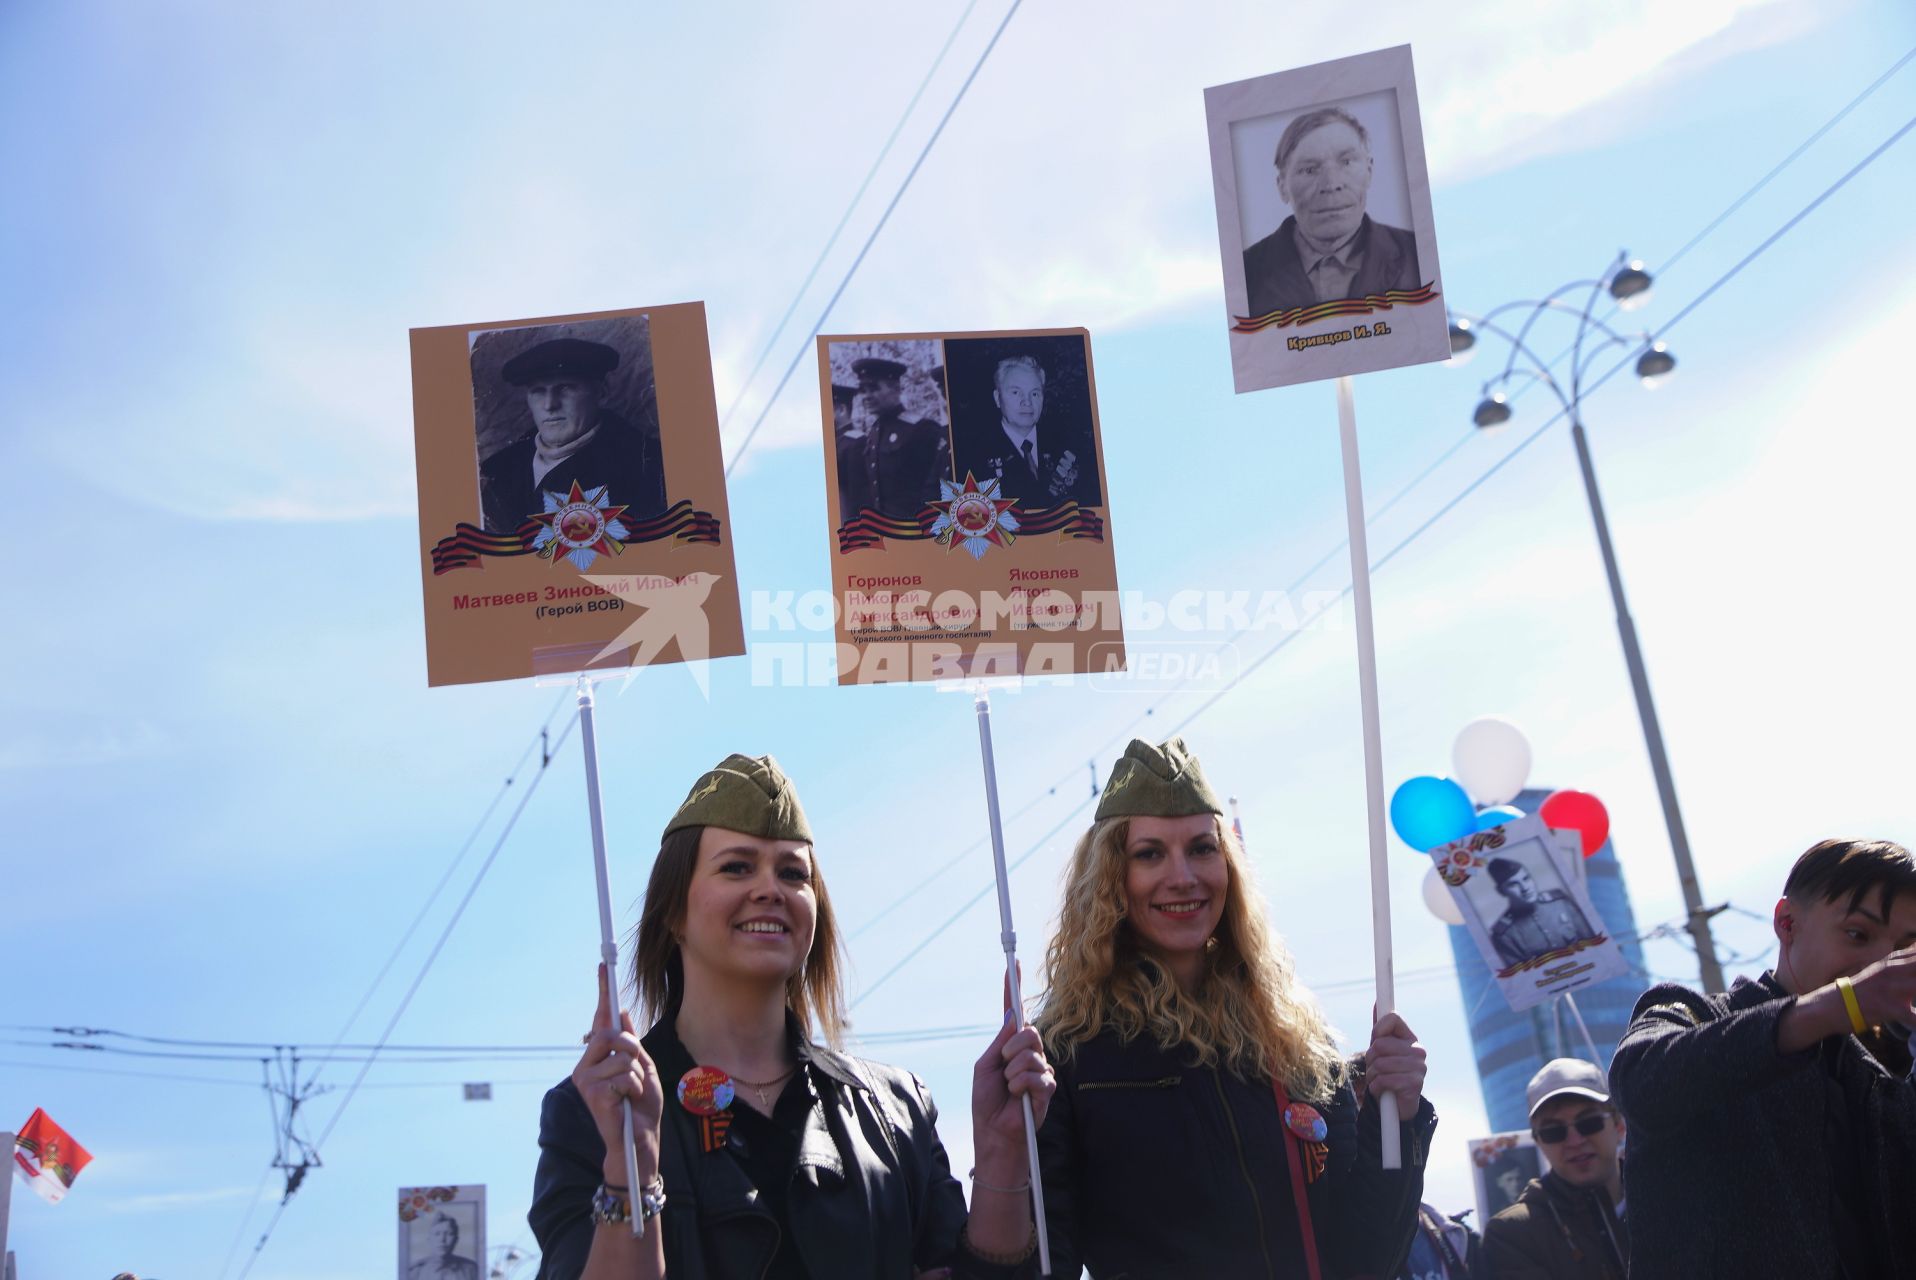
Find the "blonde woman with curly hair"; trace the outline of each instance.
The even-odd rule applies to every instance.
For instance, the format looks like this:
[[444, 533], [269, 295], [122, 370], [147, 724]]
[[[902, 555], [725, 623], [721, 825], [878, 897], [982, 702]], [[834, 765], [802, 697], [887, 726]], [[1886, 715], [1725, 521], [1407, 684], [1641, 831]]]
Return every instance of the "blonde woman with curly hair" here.
[[[1037, 1022], [1059, 1083], [1039, 1138], [1054, 1277], [1184, 1278], [1202, 1276], [1313, 1280], [1399, 1274], [1414, 1233], [1434, 1112], [1422, 1095], [1425, 1054], [1395, 1013], [1378, 1020], [1366, 1053], [1348, 1062], [1268, 921], [1218, 800], [1180, 738], [1156, 747], [1135, 739], [1118, 762], [1068, 868], [1059, 925], [1047, 951], [1048, 990]], [[1379, 1111], [1367, 1098], [1388, 1091], [1400, 1102], [1404, 1169], [1383, 1170]]]

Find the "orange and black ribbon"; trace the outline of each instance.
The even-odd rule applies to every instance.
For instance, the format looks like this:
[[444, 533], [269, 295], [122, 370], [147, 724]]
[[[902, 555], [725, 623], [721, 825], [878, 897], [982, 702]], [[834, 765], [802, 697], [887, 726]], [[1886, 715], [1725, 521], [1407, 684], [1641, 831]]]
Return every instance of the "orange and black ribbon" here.
[[[483, 557], [505, 557], [534, 554], [533, 538], [545, 526], [530, 518], [510, 534], [489, 533], [477, 526], [463, 522], [457, 524], [455, 534], [439, 541], [431, 550], [434, 576], [481, 563]], [[671, 539], [679, 543], [719, 544], [722, 536], [717, 516], [694, 507], [689, 501], [680, 500], [658, 516], [639, 522], [626, 522], [630, 534], [618, 543], [623, 546]]]
[[[901, 541], [932, 540], [931, 528], [941, 512], [929, 506], [912, 518], [891, 517], [866, 506], [857, 516], [839, 527], [837, 534], [840, 554], [881, 546], [886, 539]], [[1019, 522], [1016, 532], [1020, 537], [1053, 532], [1078, 540], [1104, 541], [1105, 522], [1098, 510], [1080, 506], [1073, 498], [1056, 507], [1029, 511], [1016, 507], [1011, 510]]]
[[704, 1153], [709, 1154], [725, 1147], [733, 1115], [727, 1110], [722, 1110], [714, 1114], [699, 1116], [701, 1148]]
[[1597, 934], [1535, 956], [1497, 971], [1495, 976], [1501, 979], [1515, 976], [1573, 956], [1584, 950], [1599, 946], [1609, 941], [1607, 935]]
[[1422, 305], [1440, 296], [1430, 282], [1415, 290], [1390, 290], [1357, 298], [1342, 299], [1271, 312], [1255, 317], [1234, 317], [1231, 331], [1239, 333], [1255, 333], [1268, 328], [1310, 324], [1335, 317], [1361, 315], [1402, 306]]

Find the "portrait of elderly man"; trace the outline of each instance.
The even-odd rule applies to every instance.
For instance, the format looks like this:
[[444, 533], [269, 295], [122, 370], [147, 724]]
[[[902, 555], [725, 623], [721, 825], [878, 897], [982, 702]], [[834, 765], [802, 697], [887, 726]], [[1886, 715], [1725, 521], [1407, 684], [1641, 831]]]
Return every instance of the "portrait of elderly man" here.
[[428, 1227], [434, 1251], [433, 1256], [414, 1262], [407, 1270], [407, 1280], [479, 1280], [479, 1269], [476, 1261], [455, 1254], [460, 1232], [459, 1225], [453, 1217], [442, 1212], [434, 1215]]
[[870, 419], [864, 442], [864, 503], [886, 516], [909, 520], [940, 496], [939, 480], [950, 478], [950, 447], [945, 425], [937, 420], [908, 418], [904, 411], [901, 385], [908, 367], [897, 361], [879, 357], [864, 357], [851, 363], [857, 382], [857, 395]]
[[1276, 231], [1243, 250], [1248, 312], [1253, 316], [1393, 290], [1414, 290], [1422, 286], [1414, 233], [1374, 221], [1366, 210], [1374, 167], [1368, 132], [1355, 116], [1338, 107], [1322, 107], [1297, 116], [1283, 132], [1275, 152], [1275, 180], [1280, 198], [1292, 211]]
[[1506, 965], [1514, 965], [1594, 935], [1594, 931], [1575, 901], [1561, 890], [1539, 890], [1530, 870], [1512, 858], [1492, 857], [1486, 867], [1499, 893], [1506, 899], [1507, 907], [1490, 928], [1490, 937], [1497, 954]]
[[954, 424], [959, 479], [969, 472], [981, 481], [994, 477], [1000, 480], [1000, 492], [1030, 509], [1043, 509], [1073, 498], [1083, 505], [1099, 505], [1099, 491], [1094, 444], [1089, 432], [1064, 426], [1058, 414], [1046, 419], [1047, 370], [1037, 357], [1030, 354], [1014, 354], [995, 362], [989, 413], [971, 412]]
[[495, 533], [512, 533], [533, 514], [544, 511], [543, 493], [567, 494], [575, 480], [586, 492], [605, 485], [610, 502], [626, 506], [626, 519], [637, 522], [661, 514], [666, 506], [664, 473], [656, 424], [630, 422], [607, 405], [607, 375], [619, 366], [620, 352], [602, 343], [567, 337], [542, 342], [505, 361], [499, 373], [505, 383], [523, 392], [531, 429], [480, 462], [481, 502], [485, 530]]

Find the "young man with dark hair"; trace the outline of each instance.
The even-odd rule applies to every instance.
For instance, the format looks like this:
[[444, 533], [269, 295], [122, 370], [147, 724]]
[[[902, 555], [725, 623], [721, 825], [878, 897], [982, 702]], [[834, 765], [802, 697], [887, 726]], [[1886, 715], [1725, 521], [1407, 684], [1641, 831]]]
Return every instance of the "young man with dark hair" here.
[[1611, 1084], [1631, 1129], [1624, 1179], [1632, 1227], [1631, 1280], [1779, 1277], [1849, 1280], [1916, 1274], [1916, 1091], [1906, 1039], [1916, 1014], [1916, 855], [1890, 841], [1825, 840], [1799, 858], [1772, 915], [1780, 950], [1776, 969], [1755, 980], [1739, 979], [1726, 994], [1700, 994], [1671, 983], [1645, 993], [1612, 1063]]

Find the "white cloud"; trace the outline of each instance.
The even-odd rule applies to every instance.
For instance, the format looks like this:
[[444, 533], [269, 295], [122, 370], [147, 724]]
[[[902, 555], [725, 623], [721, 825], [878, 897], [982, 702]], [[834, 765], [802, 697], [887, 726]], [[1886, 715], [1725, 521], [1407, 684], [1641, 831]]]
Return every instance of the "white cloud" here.
[[[125, 245], [167, 244], [171, 271], [131, 258], [117, 301], [170, 319], [150, 336], [160, 377], [131, 367], [80, 392], [93, 435], [33, 442], [121, 495], [197, 516], [289, 520], [406, 516], [413, 510], [406, 327], [708, 298], [721, 406], [727, 405], [955, 13], [925, 10], [896, 17], [856, 76], [822, 75], [848, 15], [790, 14], [743, 34], [719, 11], [682, 13], [667, 44], [614, 24], [602, 45], [576, 51], [564, 93], [525, 80], [460, 100], [470, 70], [506, 53], [518, 35], [474, 22], [448, 47], [440, 23], [395, 21], [376, 43], [339, 42], [329, 76], [295, 75], [265, 99], [254, 91], [279, 37], [269, 24], [182, 52], [201, 107], [157, 203], [116, 206]], [[1021, 9], [830, 321], [828, 331], [1083, 324], [1104, 331], [1211, 304], [1219, 287], [1200, 93], [1203, 86], [1351, 52], [1347, 13], [1243, 2], [1127, 11], [1123, 22], [1089, 1]], [[1433, 7], [1397, 0], [1367, 10], [1365, 44], [1414, 43], [1436, 181], [1456, 182], [1646, 126], [1662, 92], [1713, 59], [1790, 34], [1812, 18], [1772, 0], [1711, 0], [1683, 5]], [[1003, 12], [983, 5], [970, 20], [727, 434], [734, 449]], [[753, 448], [812, 445], [818, 422], [808, 367], [795, 376]], [[395, 59], [417, 70], [348, 112], [334, 112], [340, 86], [373, 77]], [[153, 162], [137, 128], [109, 159], [133, 182]], [[725, 67], [666, 54], [667, 48], [729, 49]], [[646, 52], [641, 75], [631, 75], [628, 38]], [[126, 43], [173, 38], [135, 27]]]

